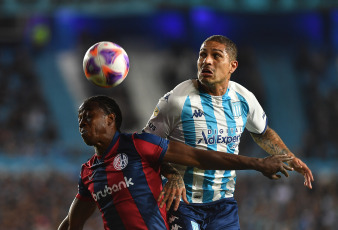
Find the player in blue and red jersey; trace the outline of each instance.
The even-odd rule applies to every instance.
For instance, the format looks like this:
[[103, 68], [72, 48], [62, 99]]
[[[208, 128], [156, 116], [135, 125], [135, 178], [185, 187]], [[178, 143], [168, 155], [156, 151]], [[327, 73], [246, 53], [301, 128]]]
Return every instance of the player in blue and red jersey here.
[[149, 133], [135, 134], [126, 134], [120, 132], [122, 117], [119, 107], [113, 99], [105, 96], [96, 96], [88, 99], [80, 106], [78, 116], [80, 133], [85, 143], [95, 148], [95, 153], [89, 161], [82, 165], [77, 194], [66, 217], [59, 226], [59, 230], [72, 229], [82, 229], [86, 221], [93, 213], [97, 206], [101, 212], [105, 230], [120, 230], [151, 229], [156, 230], [169, 229], [167, 221], [166, 207], [159, 204], [157, 200], [161, 193], [162, 185], [160, 166], [163, 161], [170, 162], [207, 169], [253, 169], [261, 172], [269, 178], [277, 179], [281, 176], [275, 173], [281, 172], [288, 177], [287, 170], [293, 169], [283, 163], [293, 158], [282, 155], [259, 159], [242, 156], [238, 157], [228, 153], [204, 150], [193, 148], [180, 142], [170, 141]]

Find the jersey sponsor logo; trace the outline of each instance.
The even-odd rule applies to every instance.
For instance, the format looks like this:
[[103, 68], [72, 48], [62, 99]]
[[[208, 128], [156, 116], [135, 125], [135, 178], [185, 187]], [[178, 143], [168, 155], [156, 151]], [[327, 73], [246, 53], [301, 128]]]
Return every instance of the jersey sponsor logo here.
[[102, 198], [108, 196], [106, 195], [110, 195], [114, 192], [117, 192], [122, 190], [123, 189], [128, 188], [133, 185], [135, 184], [132, 182], [132, 178], [130, 178], [124, 177], [124, 181], [122, 181], [117, 184], [113, 184], [111, 187], [107, 185], [105, 185], [105, 187], [103, 190], [99, 191], [96, 193], [93, 192], [92, 195], [93, 199], [96, 201], [100, 200]]
[[222, 135], [223, 133], [223, 131], [215, 134], [209, 133], [208, 134], [210, 135], [206, 135], [204, 131], [202, 131], [202, 138], [196, 143], [200, 144], [202, 142], [209, 145], [218, 144], [225, 144], [230, 146], [230, 148], [234, 148], [238, 145], [234, 143], [238, 143], [240, 141], [241, 133], [237, 135], [229, 136]]
[[117, 154], [114, 160], [113, 165], [116, 170], [121, 170], [125, 168], [128, 164], [128, 156], [124, 153], [121, 153]]
[[237, 118], [241, 116], [242, 115], [242, 111], [241, 102], [239, 101], [235, 102], [231, 102], [232, 110], [234, 117]]
[[204, 116], [204, 112], [199, 109], [198, 110], [194, 110], [194, 113], [192, 115], [192, 119], [194, 117], [198, 118]]

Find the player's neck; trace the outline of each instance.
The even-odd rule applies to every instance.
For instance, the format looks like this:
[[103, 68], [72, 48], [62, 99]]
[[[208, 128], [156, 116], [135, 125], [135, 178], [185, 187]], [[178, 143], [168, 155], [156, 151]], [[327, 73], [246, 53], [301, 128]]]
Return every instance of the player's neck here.
[[94, 146], [95, 151], [96, 155], [101, 156], [105, 155], [108, 150], [108, 149], [114, 138], [117, 131], [115, 127], [115, 125], [114, 123], [111, 127], [107, 128], [106, 133], [101, 135], [99, 140], [98, 140]]
[[223, 96], [227, 91], [229, 83], [229, 81], [227, 81], [220, 83], [207, 84], [203, 84], [199, 81], [197, 79], [198, 88], [202, 91], [210, 95], [215, 96]]
[[96, 155], [100, 156], [104, 156], [106, 153], [111, 143], [114, 136], [115, 135], [111, 135], [112, 138], [102, 139], [94, 146], [95, 151]]
[[94, 146], [96, 147], [94, 147], [96, 155], [100, 157], [103, 156], [106, 150], [107, 149], [105, 149], [98, 147]]

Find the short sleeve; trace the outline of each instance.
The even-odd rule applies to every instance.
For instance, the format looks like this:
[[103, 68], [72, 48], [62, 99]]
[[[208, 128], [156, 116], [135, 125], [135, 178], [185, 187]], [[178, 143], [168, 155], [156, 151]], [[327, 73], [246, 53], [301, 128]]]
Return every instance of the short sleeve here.
[[245, 99], [248, 101], [249, 109], [249, 113], [247, 118], [247, 122], [246, 126], [247, 130], [253, 133], [260, 134], [264, 133], [267, 127], [267, 123], [268, 121], [267, 117], [262, 107], [256, 98], [251, 92], [249, 96]]
[[143, 130], [143, 132], [151, 133], [157, 135], [161, 137], [167, 138], [170, 134], [176, 123], [177, 116], [178, 117], [179, 117], [177, 114], [180, 110], [178, 106], [177, 101], [172, 94], [173, 93], [171, 90], [170, 92], [166, 94], [161, 98], [156, 106], [152, 115], [147, 123], [146, 127]]
[[86, 186], [84, 184], [82, 180], [81, 174], [79, 177], [78, 184], [78, 194], [75, 196], [79, 199], [91, 199], [92, 197], [90, 192]]
[[169, 141], [166, 139], [153, 134], [147, 133], [142, 133], [140, 134], [133, 134], [133, 138], [135, 147], [140, 156], [148, 161], [148, 162], [153, 163], [157, 163], [161, 162], [168, 148]]

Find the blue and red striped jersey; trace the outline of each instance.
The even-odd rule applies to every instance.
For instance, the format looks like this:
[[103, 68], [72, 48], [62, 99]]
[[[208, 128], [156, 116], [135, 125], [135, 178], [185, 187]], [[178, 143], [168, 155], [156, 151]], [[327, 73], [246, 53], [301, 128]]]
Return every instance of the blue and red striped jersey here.
[[111, 144], [104, 155], [100, 157], [95, 154], [89, 161], [82, 165], [77, 197], [79, 199], [94, 199], [100, 211], [101, 211], [105, 230], [116, 230], [124, 229], [128, 230], [143, 229], [152, 230], [169, 229], [167, 222], [165, 207], [160, 209], [158, 204], [157, 199], [162, 189], [162, 182], [160, 172], [160, 166], [162, 159], [168, 148], [168, 140], [162, 138], [149, 133], [136, 134], [127, 134], [116, 132]]

